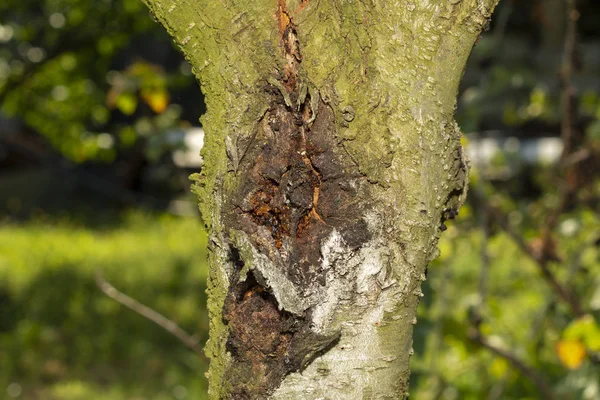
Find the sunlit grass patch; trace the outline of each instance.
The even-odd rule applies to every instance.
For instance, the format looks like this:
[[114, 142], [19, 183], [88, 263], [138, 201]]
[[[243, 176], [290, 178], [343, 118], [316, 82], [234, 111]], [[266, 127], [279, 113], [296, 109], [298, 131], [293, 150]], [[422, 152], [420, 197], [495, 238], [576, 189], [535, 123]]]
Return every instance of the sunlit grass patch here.
[[13, 223], [0, 225], [0, 392], [9, 387], [21, 390], [23, 399], [66, 399], [65, 392], [73, 399], [179, 398], [204, 398], [205, 386], [202, 376], [206, 366], [204, 361], [152, 322], [138, 315], [107, 297], [96, 288], [95, 277], [98, 270], [117, 288], [172, 319], [189, 332], [204, 340], [207, 332], [205, 304], [206, 254], [206, 234], [199, 220], [134, 212], [114, 217], [110, 223], [91, 227], [78, 220], [42, 219], [19, 224]]

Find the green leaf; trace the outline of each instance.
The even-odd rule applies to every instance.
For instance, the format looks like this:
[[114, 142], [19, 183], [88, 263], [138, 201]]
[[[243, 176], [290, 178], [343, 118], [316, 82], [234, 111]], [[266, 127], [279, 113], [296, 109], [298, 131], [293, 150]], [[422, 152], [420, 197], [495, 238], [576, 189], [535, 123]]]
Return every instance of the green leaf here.
[[591, 315], [587, 315], [570, 323], [563, 333], [563, 337], [566, 339], [579, 339], [583, 341], [587, 348], [593, 351], [600, 351], [600, 327]]
[[122, 93], [117, 97], [115, 105], [123, 114], [128, 115], [132, 115], [137, 108], [138, 101], [135, 95], [131, 93]]

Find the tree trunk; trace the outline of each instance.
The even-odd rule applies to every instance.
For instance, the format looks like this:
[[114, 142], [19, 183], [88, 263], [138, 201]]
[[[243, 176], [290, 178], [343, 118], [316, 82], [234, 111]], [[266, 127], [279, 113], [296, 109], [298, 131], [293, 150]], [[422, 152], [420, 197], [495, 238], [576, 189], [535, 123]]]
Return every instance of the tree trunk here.
[[205, 165], [195, 184], [203, 217], [210, 232], [210, 275], [208, 287], [211, 338], [205, 350], [210, 358], [210, 399], [399, 399], [407, 394], [413, 327], [428, 262], [437, 256], [437, 241], [447, 219], [455, 216], [466, 195], [467, 168], [460, 142], [460, 132], [453, 118], [458, 85], [470, 50], [498, 0], [194, 0], [144, 0], [186, 54], [206, 96], [207, 114], [201, 118], [207, 136], [203, 153]]

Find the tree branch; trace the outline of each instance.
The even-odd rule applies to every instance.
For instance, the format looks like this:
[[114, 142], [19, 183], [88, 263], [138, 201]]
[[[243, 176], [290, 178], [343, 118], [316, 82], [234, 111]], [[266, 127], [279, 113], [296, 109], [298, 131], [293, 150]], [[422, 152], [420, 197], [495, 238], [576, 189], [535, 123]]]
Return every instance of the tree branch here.
[[538, 390], [543, 396], [544, 399], [549, 400], [555, 399], [554, 394], [550, 387], [543, 377], [533, 368], [528, 365], [514, 354], [508, 351], [494, 345], [476, 328], [472, 328], [469, 332], [469, 338], [498, 356], [508, 361], [511, 365], [534, 383]]
[[480, 192], [475, 187], [472, 192], [477, 192], [490, 217], [507, 233], [525, 254], [537, 264], [543, 277], [548, 284], [557, 294], [557, 295], [569, 305], [573, 314], [577, 317], [582, 317], [585, 313], [577, 298], [573, 295], [571, 291], [560, 283], [550, 268], [550, 261], [549, 253], [544, 248], [548, 246], [544, 244], [542, 252], [537, 252], [527, 243], [523, 237], [510, 226], [508, 219], [501, 210], [491, 205]]
[[174, 336], [185, 345], [199, 355], [203, 355], [202, 347], [199, 344], [198, 339], [186, 332], [173, 321], [154, 310], [140, 303], [134, 299], [117, 290], [117, 289], [104, 279], [101, 272], [97, 272], [96, 277], [96, 282], [101, 291], [108, 296], [128, 308], [153, 322]]
[[564, 41], [562, 65], [560, 74], [562, 91], [561, 96], [561, 135], [563, 142], [563, 146], [562, 161], [573, 152], [574, 126], [576, 110], [575, 97], [575, 89], [572, 83], [572, 78], [575, 67], [575, 61], [577, 37], [577, 22], [580, 16], [576, 6], [576, 0], [565, 0], [566, 6], [565, 14], [566, 18], [566, 29]]

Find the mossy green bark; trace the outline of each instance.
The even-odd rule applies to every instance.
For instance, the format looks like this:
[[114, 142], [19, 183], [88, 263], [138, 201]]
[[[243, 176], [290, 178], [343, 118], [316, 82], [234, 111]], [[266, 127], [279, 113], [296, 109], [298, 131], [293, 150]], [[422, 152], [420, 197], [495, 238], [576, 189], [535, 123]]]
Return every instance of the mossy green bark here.
[[[211, 338], [205, 349], [211, 360], [209, 375], [211, 399], [229, 398], [236, 383], [227, 379], [226, 372], [234, 360], [227, 347], [228, 331], [222, 312], [233, 281], [230, 245], [239, 248], [244, 271], [255, 269], [264, 277], [281, 310], [308, 318], [319, 335], [340, 334], [340, 341], [301, 370], [288, 373], [276, 389], [264, 394], [273, 398], [290, 399], [330, 398], [335, 399], [371, 399], [400, 398], [407, 393], [413, 326], [426, 264], [436, 256], [437, 241], [444, 219], [454, 216], [465, 197], [467, 168], [460, 144], [460, 132], [453, 119], [458, 85], [469, 53], [498, 0], [353, 0], [257, 0], [143, 0], [183, 50], [201, 84], [208, 110], [201, 120], [207, 134], [203, 154], [206, 163], [195, 184], [203, 217], [210, 232], [210, 275], [208, 289]], [[335, 127], [331, 132], [337, 157], [349, 161], [362, 177], [358, 192], [369, 200], [368, 207], [359, 208], [372, 236], [352, 249], [336, 230], [320, 241], [321, 268], [330, 271], [325, 284], [310, 290], [295, 286], [238, 226], [227, 226], [230, 200], [245, 182], [248, 170], [253, 168], [253, 137], [264, 131], [263, 120], [273, 109], [273, 88], [279, 90], [290, 111], [305, 98], [313, 115], [320, 106], [333, 111]], [[288, 26], [293, 26], [302, 62], [294, 67], [299, 83], [292, 95], [283, 78], [291, 62], [282, 41]]]

